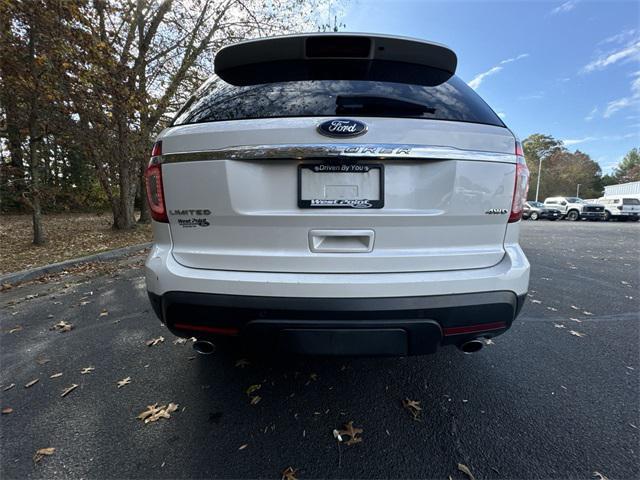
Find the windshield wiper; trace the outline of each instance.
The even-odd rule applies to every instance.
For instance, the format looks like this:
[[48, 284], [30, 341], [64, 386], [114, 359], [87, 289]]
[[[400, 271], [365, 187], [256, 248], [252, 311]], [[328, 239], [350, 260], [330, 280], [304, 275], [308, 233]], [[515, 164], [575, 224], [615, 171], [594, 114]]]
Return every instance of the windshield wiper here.
[[436, 109], [425, 105], [409, 101], [387, 97], [379, 96], [346, 96], [338, 95], [336, 98], [336, 114], [362, 114], [378, 115], [383, 114], [397, 116], [416, 116], [424, 114], [435, 114]]

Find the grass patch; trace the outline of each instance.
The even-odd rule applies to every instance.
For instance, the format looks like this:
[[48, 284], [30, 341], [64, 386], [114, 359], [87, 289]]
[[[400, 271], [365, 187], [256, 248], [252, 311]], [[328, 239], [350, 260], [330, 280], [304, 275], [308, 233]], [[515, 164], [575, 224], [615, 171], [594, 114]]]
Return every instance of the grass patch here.
[[78, 214], [67, 213], [44, 215], [43, 220], [48, 241], [46, 245], [38, 246], [32, 245], [32, 224], [30, 215], [0, 215], [0, 274], [23, 270], [83, 256], [141, 243], [150, 242], [152, 237], [150, 225], [139, 225], [136, 229], [129, 231], [117, 231], [112, 229], [112, 214]]

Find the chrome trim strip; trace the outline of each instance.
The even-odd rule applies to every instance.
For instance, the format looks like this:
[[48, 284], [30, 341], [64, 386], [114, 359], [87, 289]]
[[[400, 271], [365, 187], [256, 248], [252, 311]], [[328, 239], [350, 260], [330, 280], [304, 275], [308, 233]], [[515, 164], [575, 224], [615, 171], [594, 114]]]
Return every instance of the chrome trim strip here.
[[206, 151], [168, 153], [161, 156], [160, 163], [172, 163], [213, 160], [297, 159], [346, 158], [351, 157], [385, 159], [450, 159], [516, 163], [516, 154], [509, 154], [493, 152], [465, 150], [448, 147], [428, 146], [408, 144], [283, 144], [279, 145], [236, 146]]

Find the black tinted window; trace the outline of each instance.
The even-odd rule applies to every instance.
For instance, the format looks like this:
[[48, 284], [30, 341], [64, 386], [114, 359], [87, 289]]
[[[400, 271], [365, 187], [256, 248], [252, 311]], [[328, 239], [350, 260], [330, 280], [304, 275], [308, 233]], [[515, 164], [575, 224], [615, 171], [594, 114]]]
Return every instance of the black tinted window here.
[[428, 69], [432, 76], [420, 85], [385, 81], [357, 80], [308, 80], [279, 82], [242, 86], [231, 85], [218, 78], [211, 81], [197, 92], [176, 116], [173, 125], [228, 120], [263, 118], [313, 116], [335, 116], [339, 115], [419, 118], [468, 122], [505, 126], [500, 119], [477, 94], [460, 79], [435, 69]]

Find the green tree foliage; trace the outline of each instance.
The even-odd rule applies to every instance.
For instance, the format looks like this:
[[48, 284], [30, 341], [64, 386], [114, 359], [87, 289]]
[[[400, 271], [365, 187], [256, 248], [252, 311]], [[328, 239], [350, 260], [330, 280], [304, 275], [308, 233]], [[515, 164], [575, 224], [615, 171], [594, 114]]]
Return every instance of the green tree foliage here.
[[572, 196], [576, 194], [578, 184], [580, 184], [580, 196], [586, 198], [600, 197], [602, 190], [601, 167], [585, 153], [578, 150], [571, 152], [566, 149], [561, 141], [547, 135], [535, 134], [525, 139], [524, 144], [525, 157], [531, 174], [528, 199], [535, 200], [539, 166], [542, 165], [542, 171], [538, 196], [538, 200], [542, 201], [549, 196], [563, 195]]
[[636, 148], [632, 148], [625, 156], [616, 169], [614, 175], [617, 183], [622, 183], [640, 181], [640, 149]]

